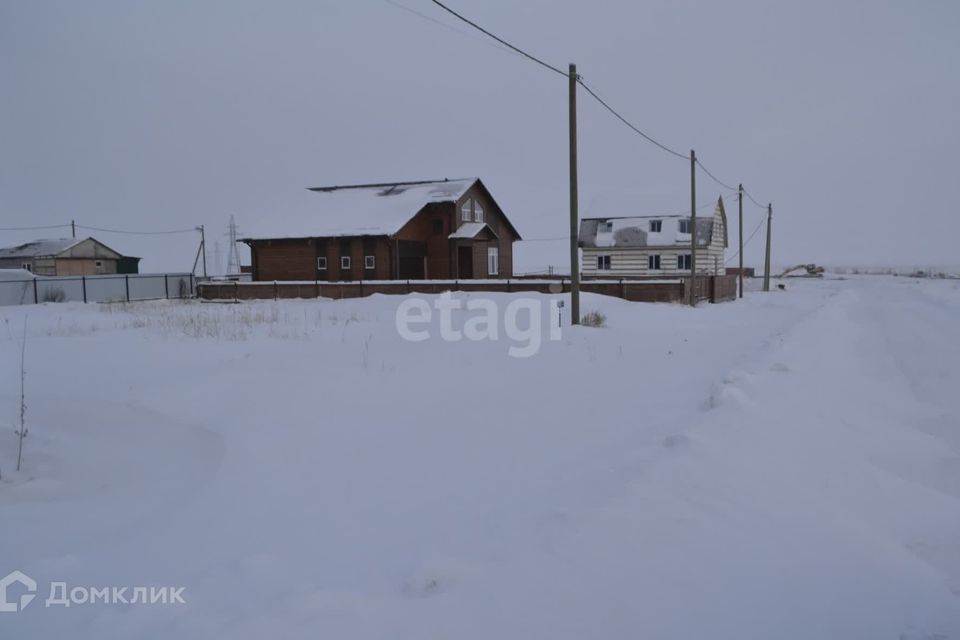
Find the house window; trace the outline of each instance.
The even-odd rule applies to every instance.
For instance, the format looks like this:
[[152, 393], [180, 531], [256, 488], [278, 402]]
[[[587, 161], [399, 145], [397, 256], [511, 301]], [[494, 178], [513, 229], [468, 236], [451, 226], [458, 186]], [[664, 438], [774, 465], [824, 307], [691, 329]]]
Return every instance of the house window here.
[[691, 233], [691, 222], [689, 218], [684, 218], [679, 220], [679, 224], [678, 229], [679, 233], [683, 233], [687, 234]]
[[472, 219], [472, 206], [473, 202], [472, 199], [467, 199], [461, 206], [461, 220], [464, 222], [470, 222]]
[[28, 262], [26, 262], [21, 264], [21, 268], [27, 271], [33, 272], [32, 271], [32, 264]]
[[350, 270], [351, 266], [351, 258], [348, 256], [342, 256], [340, 260], [341, 260], [341, 270]]
[[597, 258], [597, 269], [607, 271], [611, 269], [611, 255], [598, 255]]
[[103, 262], [99, 260], [95, 261], [95, 273], [100, 274], [104, 273], [104, 269]]
[[484, 222], [484, 211], [480, 203], [474, 200], [474, 215], [473, 220], [476, 222]]
[[598, 223], [597, 230], [598, 233], [611, 233], [613, 229], [613, 223], [610, 221], [602, 221]]
[[691, 267], [691, 263], [692, 263], [690, 254], [682, 254], [677, 257], [678, 267], [676, 267], [680, 270], [689, 270]]
[[651, 220], [649, 223], [649, 231], [652, 233], [660, 233], [662, 229], [662, 220]]
[[317, 257], [317, 271], [323, 271], [327, 270], [327, 257]]
[[371, 270], [375, 269], [375, 256], [371, 255], [366, 255], [364, 261], [364, 265], [366, 270]]
[[499, 275], [499, 247], [491, 246], [487, 248], [488, 270], [488, 275]]
[[648, 270], [661, 270], [661, 255], [648, 255]]

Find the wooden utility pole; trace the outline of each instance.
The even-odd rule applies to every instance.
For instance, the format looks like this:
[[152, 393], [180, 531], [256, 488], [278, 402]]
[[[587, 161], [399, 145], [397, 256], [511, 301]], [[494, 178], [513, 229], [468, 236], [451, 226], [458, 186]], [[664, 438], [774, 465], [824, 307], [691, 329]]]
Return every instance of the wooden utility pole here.
[[569, 157], [570, 179], [570, 247], [571, 289], [571, 324], [580, 325], [580, 281], [578, 235], [578, 187], [576, 89], [578, 77], [575, 64], [571, 63], [569, 67]]
[[201, 247], [203, 266], [203, 274], [204, 278], [207, 278], [207, 262], [205, 248], [205, 232], [204, 225], [200, 225], [199, 229], [201, 233]]
[[768, 212], [766, 242], [765, 267], [763, 289], [767, 293], [770, 289], [770, 274], [771, 264], [770, 260], [771, 252], [771, 231], [772, 209], [772, 204], [768, 204]]
[[76, 233], [75, 220], [71, 220], [71, 222], [72, 238], [76, 239]]
[[697, 300], [696, 253], [697, 234], [696, 219], [696, 160], [695, 151], [691, 150], [690, 154], [691, 170], [691, 209], [690, 228], [691, 244], [690, 267], [690, 295], [689, 302], [690, 306], [696, 306]]
[[744, 269], [743, 246], [743, 189], [742, 184], [738, 184], [738, 191], [739, 215], [739, 249], [738, 253], [739, 257], [739, 297], [743, 299], [744, 291], [744, 276], [743, 271]]

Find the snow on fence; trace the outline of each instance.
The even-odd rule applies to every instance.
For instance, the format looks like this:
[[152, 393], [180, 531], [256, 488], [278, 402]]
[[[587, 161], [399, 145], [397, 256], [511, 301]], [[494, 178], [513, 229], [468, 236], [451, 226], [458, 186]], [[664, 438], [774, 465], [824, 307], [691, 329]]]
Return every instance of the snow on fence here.
[[71, 301], [94, 302], [106, 302], [185, 298], [193, 297], [196, 290], [196, 281], [193, 275], [188, 273], [168, 274], [129, 274], [53, 277], [38, 276], [30, 278], [11, 280], [0, 279], [0, 305], [15, 305]]

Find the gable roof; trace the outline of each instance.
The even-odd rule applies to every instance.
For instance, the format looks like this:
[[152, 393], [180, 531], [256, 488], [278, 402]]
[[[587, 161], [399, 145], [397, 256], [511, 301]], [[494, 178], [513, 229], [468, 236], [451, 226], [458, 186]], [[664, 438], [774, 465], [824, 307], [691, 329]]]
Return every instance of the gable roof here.
[[[579, 245], [585, 248], [614, 248], [679, 247], [690, 244], [690, 234], [679, 232], [679, 220], [689, 220], [689, 215], [669, 214], [671, 215], [646, 215], [640, 216], [583, 218], [580, 224]], [[727, 246], [727, 228], [725, 211], [721, 197], [717, 199], [712, 216], [697, 216], [697, 246], [708, 246], [712, 241], [714, 218], [719, 212], [723, 221], [724, 237], [724, 247]], [[661, 220], [660, 232], [651, 232], [650, 221]], [[610, 231], [605, 231], [600, 228], [600, 223], [610, 223]]]
[[8, 247], [0, 248], [0, 258], [31, 258], [55, 256], [82, 242], [87, 239], [65, 238], [59, 239], [40, 239], [21, 244]]
[[378, 235], [394, 235], [425, 206], [432, 203], [457, 202], [480, 179], [466, 178], [429, 181], [378, 183], [309, 188], [309, 197], [253, 226], [255, 232], [243, 240]]
[[492, 237], [499, 238], [493, 230], [486, 222], [466, 222], [447, 237], [450, 239], [472, 239], [485, 230], [487, 230]]

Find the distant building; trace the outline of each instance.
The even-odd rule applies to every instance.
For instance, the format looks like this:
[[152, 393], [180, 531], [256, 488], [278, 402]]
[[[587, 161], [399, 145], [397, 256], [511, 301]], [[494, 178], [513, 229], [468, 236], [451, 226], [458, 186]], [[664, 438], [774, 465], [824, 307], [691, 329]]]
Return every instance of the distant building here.
[[521, 237], [483, 183], [477, 178], [455, 180], [385, 183], [311, 188], [311, 193], [296, 211], [270, 211], [259, 225], [261, 233], [241, 240], [250, 247], [253, 280], [309, 280], [338, 281], [363, 280], [505, 278], [513, 276], [512, 246]]
[[[755, 277], [755, 267], [743, 267], [743, 273], [744, 277], [751, 278]], [[740, 270], [739, 267], [726, 267], [726, 275], [739, 275]]]
[[[600, 217], [583, 218], [580, 225], [579, 243], [582, 250], [582, 274], [586, 276], [603, 277], [678, 275], [689, 274], [691, 257], [691, 217], [680, 215], [658, 215], [660, 216]], [[725, 272], [724, 263], [728, 242], [726, 214], [722, 198], [718, 198], [712, 216], [697, 217], [697, 273], [722, 276]]]
[[82, 239], [42, 239], [0, 249], [0, 269], [24, 269], [37, 275], [50, 276], [70, 276], [127, 273], [138, 273], [138, 265], [140, 258], [122, 255], [92, 237]]

